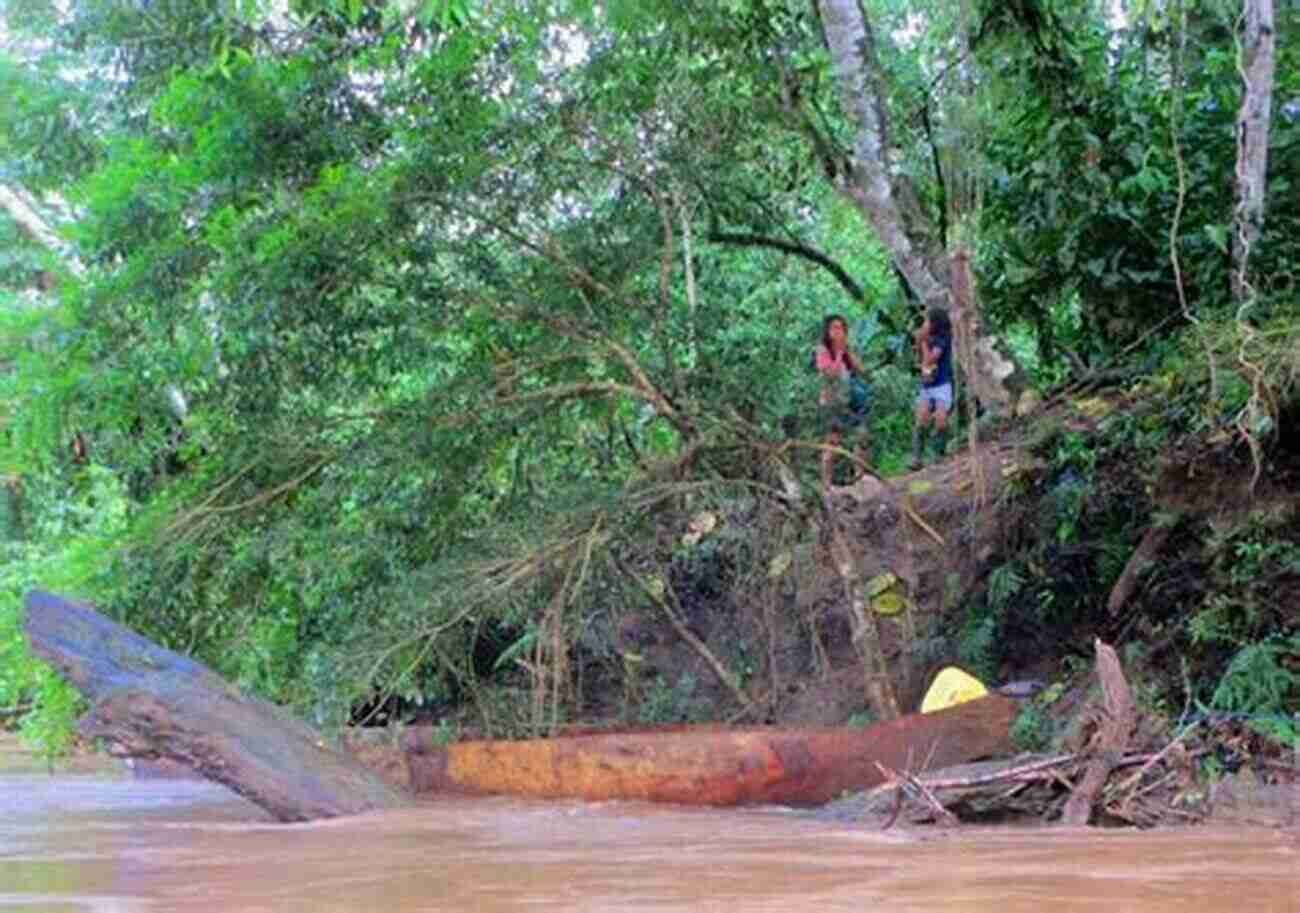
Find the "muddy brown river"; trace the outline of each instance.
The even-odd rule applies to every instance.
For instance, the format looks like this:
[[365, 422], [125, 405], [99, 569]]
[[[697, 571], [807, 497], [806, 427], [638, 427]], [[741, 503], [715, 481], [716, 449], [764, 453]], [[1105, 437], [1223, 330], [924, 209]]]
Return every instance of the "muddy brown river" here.
[[154, 913], [415, 913], [420, 910], [519, 913], [526, 911], [781, 913], [792, 911], [962, 911], [966, 913], [1127, 913], [1300, 913], [1300, 834], [1281, 828], [1186, 829], [1150, 832], [1047, 829], [883, 832], [781, 808], [713, 810], [624, 803], [530, 802], [501, 799], [447, 799], [411, 809], [301, 825], [273, 824], [257, 809], [214, 784], [182, 781], [136, 781], [99, 775], [0, 773], [0, 912], [5, 913]]

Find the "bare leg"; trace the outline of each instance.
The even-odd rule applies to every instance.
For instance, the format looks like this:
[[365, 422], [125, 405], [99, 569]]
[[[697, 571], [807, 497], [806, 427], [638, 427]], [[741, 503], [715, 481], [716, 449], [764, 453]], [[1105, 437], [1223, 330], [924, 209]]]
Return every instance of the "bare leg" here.
[[947, 406], [937, 403], [934, 412], [935, 439], [937, 452], [937, 459], [942, 460], [946, 455], [947, 433], [946, 423], [947, 415]]
[[925, 398], [919, 398], [915, 407], [915, 419], [913, 431], [912, 448], [913, 452], [911, 466], [913, 471], [920, 470], [922, 463], [921, 459], [926, 426], [930, 417], [930, 401]]
[[833, 432], [827, 437], [826, 446], [821, 455], [821, 473], [823, 489], [829, 491], [831, 485], [834, 454], [830, 448], [837, 448], [841, 442], [838, 432]]

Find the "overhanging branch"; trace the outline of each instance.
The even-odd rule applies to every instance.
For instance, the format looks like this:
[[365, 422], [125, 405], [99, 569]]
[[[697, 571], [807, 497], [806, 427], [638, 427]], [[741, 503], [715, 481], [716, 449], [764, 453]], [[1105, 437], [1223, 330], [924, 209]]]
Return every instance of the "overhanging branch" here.
[[[823, 252], [801, 243], [753, 233], [730, 232], [714, 229], [706, 235], [707, 240], [714, 243], [768, 248], [805, 259], [827, 270], [856, 303], [865, 304], [865, 289], [851, 277], [841, 265]], [[898, 327], [885, 309], [878, 309], [876, 313], [881, 326], [890, 332], [900, 332]]]
[[765, 247], [801, 257], [819, 265], [831, 273], [850, 296], [859, 303], [863, 300], [864, 290], [842, 267], [827, 255], [815, 249], [799, 243], [751, 233], [737, 233], [712, 230], [706, 237], [710, 242], [742, 246]]

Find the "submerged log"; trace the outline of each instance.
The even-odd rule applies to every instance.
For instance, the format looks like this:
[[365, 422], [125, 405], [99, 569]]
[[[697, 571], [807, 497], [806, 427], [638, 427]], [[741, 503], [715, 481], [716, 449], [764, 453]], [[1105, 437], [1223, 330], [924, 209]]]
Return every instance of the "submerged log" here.
[[818, 806], [847, 791], [872, 787], [886, 779], [881, 767], [918, 773], [1012, 750], [1009, 729], [1018, 705], [1014, 699], [992, 694], [936, 713], [914, 714], [860, 728], [725, 728], [713, 726], [686, 726], [663, 730], [559, 736], [547, 739], [467, 741], [437, 746], [429, 727], [412, 727], [403, 738], [412, 788], [418, 793], [503, 794], [538, 798], [629, 799], [718, 806], [758, 803]]
[[174, 760], [246, 797], [281, 821], [303, 821], [400, 806], [411, 800], [354, 760], [328, 749], [318, 732], [270, 703], [243, 695], [206, 666], [159, 646], [87, 607], [39, 590], [26, 595], [25, 630], [35, 653], [52, 664], [93, 704], [79, 726], [83, 736], [106, 739], [113, 753], [129, 758]]

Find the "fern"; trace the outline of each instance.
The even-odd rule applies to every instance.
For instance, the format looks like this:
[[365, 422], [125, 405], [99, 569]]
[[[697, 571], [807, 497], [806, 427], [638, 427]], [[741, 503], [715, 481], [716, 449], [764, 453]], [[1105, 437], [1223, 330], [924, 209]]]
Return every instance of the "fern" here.
[[1017, 571], [1014, 563], [1007, 563], [997, 567], [990, 573], [988, 589], [988, 602], [990, 607], [1000, 611], [1021, 589], [1025, 582], [1024, 577]]
[[1300, 689], [1300, 675], [1290, 670], [1283, 662], [1286, 657], [1300, 657], [1300, 633], [1294, 633], [1287, 641], [1277, 637], [1243, 646], [1232, 658], [1211, 699], [1211, 709], [1248, 715], [1250, 727], [1260, 734], [1285, 744], [1295, 746], [1298, 739], [1294, 718], [1289, 715], [1294, 710]]

